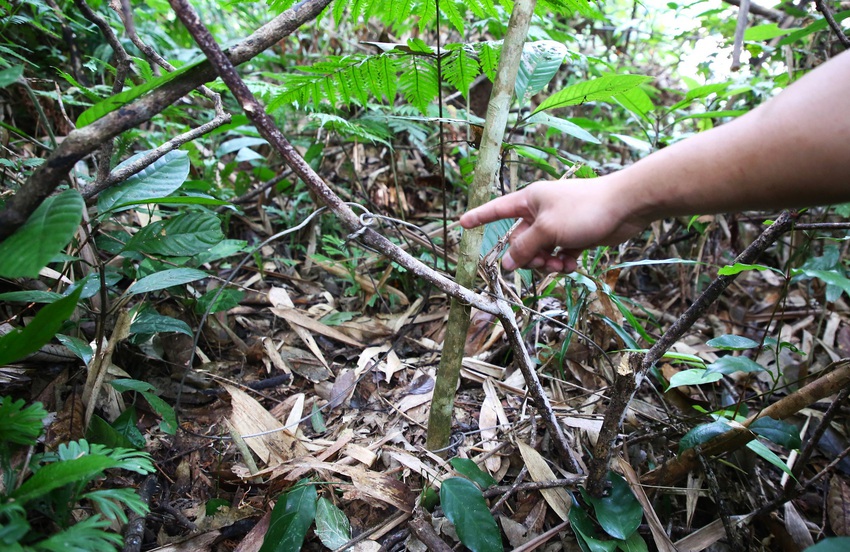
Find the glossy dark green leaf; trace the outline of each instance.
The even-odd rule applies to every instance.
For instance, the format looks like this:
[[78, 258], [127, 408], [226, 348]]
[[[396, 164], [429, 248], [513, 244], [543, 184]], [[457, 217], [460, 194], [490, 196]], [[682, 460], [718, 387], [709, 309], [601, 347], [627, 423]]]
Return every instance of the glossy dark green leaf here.
[[351, 539], [351, 530], [349, 521], [343, 512], [328, 499], [322, 497], [318, 499], [315, 518], [316, 524], [315, 532], [324, 546], [332, 550], [338, 549]]
[[68, 296], [42, 308], [30, 322], [23, 328], [17, 328], [0, 337], [0, 366], [19, 360], [37, 351], [51, 340], [74, 311], [77, 305], [81, 289], [81, 287]]
[[618, 548], [624, 552], [648, 552], [648, 545], [639, 532], [634, 532], [630, 538], [623, 541], [618, 541]]
[[224, 238], [221, 228], [221, 221], [217, 216], [211, 213], [203, 213], [187, 212], [164, 221], [156, 221], [144, 227], [127, 242], [125, 250], [164, 256], [192, 256], [209, 250]]
[[790, 449], [799, 449], [801, 445], [801, 441], [799, 429], [793, 424], [771, 418], [765, 416], [757, 419], [748, 426], [751, 431], [775, 443]]
[[706, 366], [706, 373], [718, 373], [726, 375], [732, 374], [738, 372], [748, 373], [765, 371], [765, 368], [748, 357], [739, 356], [735, 357], [731, 356], [725, 356]]
[[755, 348], [759, 346], [759, 343], [751, 339], [741, 336], [726, 334], [710, 340], [706, 344], [708, 346], [724, 350], [742, 350]]
[[596, 518], [606, 533], [618, 539], [626, 540], [637, 530], [643, 516], [642, 506], [634, 496], [628, 484], [622, 476], [613, 472], [609, 472], [608, 476], [611, 486], [607, 495], [601, 498], [592, 497], [581, 488], [582, 493], [586, 501], [593, 505]]
[[71, 241], [81, 221], [84, 204], [82, 197], [76, 190], [71, 189], [46, 199], [30, 216], [24, 225], [19, 228], [10, 236], [0, 243], [0, 276], [8, 278], [37, 277], [41, 269], [49, 263], [57, 253]]
[[593, 523], [585, 510], [574, 500], [569, 512], [568, 516], [571, 526], [576, 534], [578, 543], [584, 552], [613, 552], [617, 546], [617, 541], [613, 540], [604, 540], [600, 539]]
[[208, 274], [200, 270], [188, 268], [175, 268], [166, 270], [149, 275], [139, 280], [128, 289], [128, 294], [137, 294], [160, 290], [175, 286], [184, 284], [206, 278]]
[[[189, 173], [190, 165], [188, 154], [181, 150], [175, 150], [167, 153], [137, 173], [127, 178], [123, 183], [103, 191], [98, 197], [98, 210], [101, 215], [110, 210], [126, 209], [118, 206], [152, 198], [169, 196], [184, 183]], [[119, 165], [115, 170], [135, 161], [149, 152], [140, 152]]]
[[300, 550], [307, 532], [315, 517], [316, 511], [317, 495], [315, 487], [309, 484], [309, 480], [303, 479], [297, 483], [295, 487], [280, 497], [272, 513], [269, 527], [259, 552], [292, 552]]
[[222, 498], [215, 498], [210, 500], [206, 502], [205, 508], [207, 516], [212, 516], [216, 514], [221, 508], [226, 508], [230, 506], [230, 501]]
[[141, 392], [146, 392], [153, 391], [155, 388], [151, 383], [133, 379], [117, 379], [109, 382], [110, 385], [118, 392], [134, 391]]
[[697, 426], [685, 434], [679, 442], [679, 449], [678, 453], [681, 454], [687, 450], [704, 443], [715, 437], [728, 431], [731, 429], [727, 422], [720, 420]]
[[472, 460], [465, 458], [454, 457], [449, 462], [456, 472], [477, 484], [483, 491], [491, 486], [495, 486], [497, 482], [490, 474], [484, 471]]
[[193, 332], [186, 322], [172, 317], [161, 315], [151, 310], [144, 310], [135, 317], [131, 325], [130, 330], [130, 334], [146, 334], [169, 333], [181, 333], [189, 336], [193, 336]]
[[[115, 447], [134, 449], [140, 449], [144, 447], [145, 443], [144, 437], [141, 435], [141, 447], [134, 444], [129, 437], [114, 427], [101, 417], [95, 414], [92, 417], [89, 427], [86, 432], [86, 438], [89, 442], [103, 445], [110, 448], [117, 448]], [[116, 418], [116, 422], [122, 423]]]
[[502, 551], [503, 547], [499, 528], [490, 512], [479, 488], [469, 480], [461, 478], [450, 478], [443, 481], [440, 491], [441, 504], [446, 516], [454, 526], [459, 538], [464, 545], [474, 552]]

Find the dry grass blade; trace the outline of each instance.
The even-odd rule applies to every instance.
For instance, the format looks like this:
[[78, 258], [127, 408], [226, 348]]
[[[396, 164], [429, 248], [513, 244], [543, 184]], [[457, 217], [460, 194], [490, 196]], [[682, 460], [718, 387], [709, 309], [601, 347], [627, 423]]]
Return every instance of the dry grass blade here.
[[616, 466], [628, 483], [633, 493], [643, 508], [644, 514], [657, 547], [660, 552], [676, 552], [677, 548], [673, 544], [665, 530], [642, 486], [639, 477], [629, 463], [619, 456], [616, 461]]

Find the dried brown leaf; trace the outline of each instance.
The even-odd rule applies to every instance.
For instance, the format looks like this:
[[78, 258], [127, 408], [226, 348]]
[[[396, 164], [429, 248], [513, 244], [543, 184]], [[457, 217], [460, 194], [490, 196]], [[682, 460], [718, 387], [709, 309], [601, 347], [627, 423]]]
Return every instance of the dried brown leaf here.
[[[555, 480], [556, 476], [545, 460], [534, 448], [517, 439], [518, 448], [533, 481], [538, 482]], [[561, 488], [551, 488], [549, 489], [541, 489], [541, 493], [554, 512], [563, 520], [567, 520], [569, 511], [571, 504], [571, 500], [565, 489]]]
[[839, 475], [833, 475], [830, 481], [829, 490], [827, 496], [827, 515], [832, 529], [835, 534], [839, 536], [850, 536], [850, 487]]
[[633, 493], [642, 506], [644, 511], [645, 516], [657, 548], [661, 552], [676, 552], [676, 548], [673, 544], [666, 532], [643, 488], [640, 483], [640, 479], [630, 464], [619, 456], [616, 461], [617, 468], [622, 474], [628, 483]]
[[785, 503], [784, 508], [785, 527], [788, 533], [800, 550], [803, 550], [815, 544], [811, 534], [808, 529], [804, 520], [793, 503], [789, 501]]

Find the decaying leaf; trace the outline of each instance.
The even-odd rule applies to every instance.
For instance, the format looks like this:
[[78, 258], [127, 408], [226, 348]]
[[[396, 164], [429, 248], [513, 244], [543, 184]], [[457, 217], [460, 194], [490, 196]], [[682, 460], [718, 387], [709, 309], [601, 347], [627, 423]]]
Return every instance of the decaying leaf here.
[[[232, 409], [231, 422], [235, 430], [242, 436], [246, 443], [259, 457], [267, 465], [272, 466], [306, 454], [306, 449], [290, 432], [283, 429], [283, 424], [274, 417], [258, 402], [243, 391], [231, 386], [223, 385], [232, 398]], [[254, 437], [249, 436], [269, 431], [273, 432]]]
[[[551, 481], [557, 478], [542, 456], [534, 449], [520, 440], [516, 440], [519, 450], [531, 477], [536, 482]], [[557, 515], [563, 520], [567, 520], [571, 503], [569, 495], [565, 489], [559, 487], [557, 488], [543, 489], [540, 491], [546, 501]]]
[[850, 487], [839, 475], [833, 475], [830, 481], [829, 490], [827, 496], [827, 514], [831, 528], [836, 535], [841, 536], [850, 536]]

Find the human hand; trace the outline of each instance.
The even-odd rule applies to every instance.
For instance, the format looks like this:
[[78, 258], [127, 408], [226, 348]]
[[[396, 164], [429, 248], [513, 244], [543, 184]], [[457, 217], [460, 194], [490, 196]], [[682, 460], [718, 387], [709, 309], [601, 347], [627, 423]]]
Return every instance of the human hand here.
[[643, 229], [648, 222], [633, 215], [627, 197], [623, 198], [612, 175], [590, 180], [543, 181], [533, 183], [519, 191], [493, 200], [464, 214], [459, 221], [464, 228], [471, 228], [503, 218], [519, 218], [523, 219], [510, 238], [510, 246], [502, 260], [503, 267], [509, 271], [519, 267], [540, 268], [555, 272], [572, 272], [577, 266], [577, 256], [585, 249], [599, 245], [615, 245], [631, 237]]

